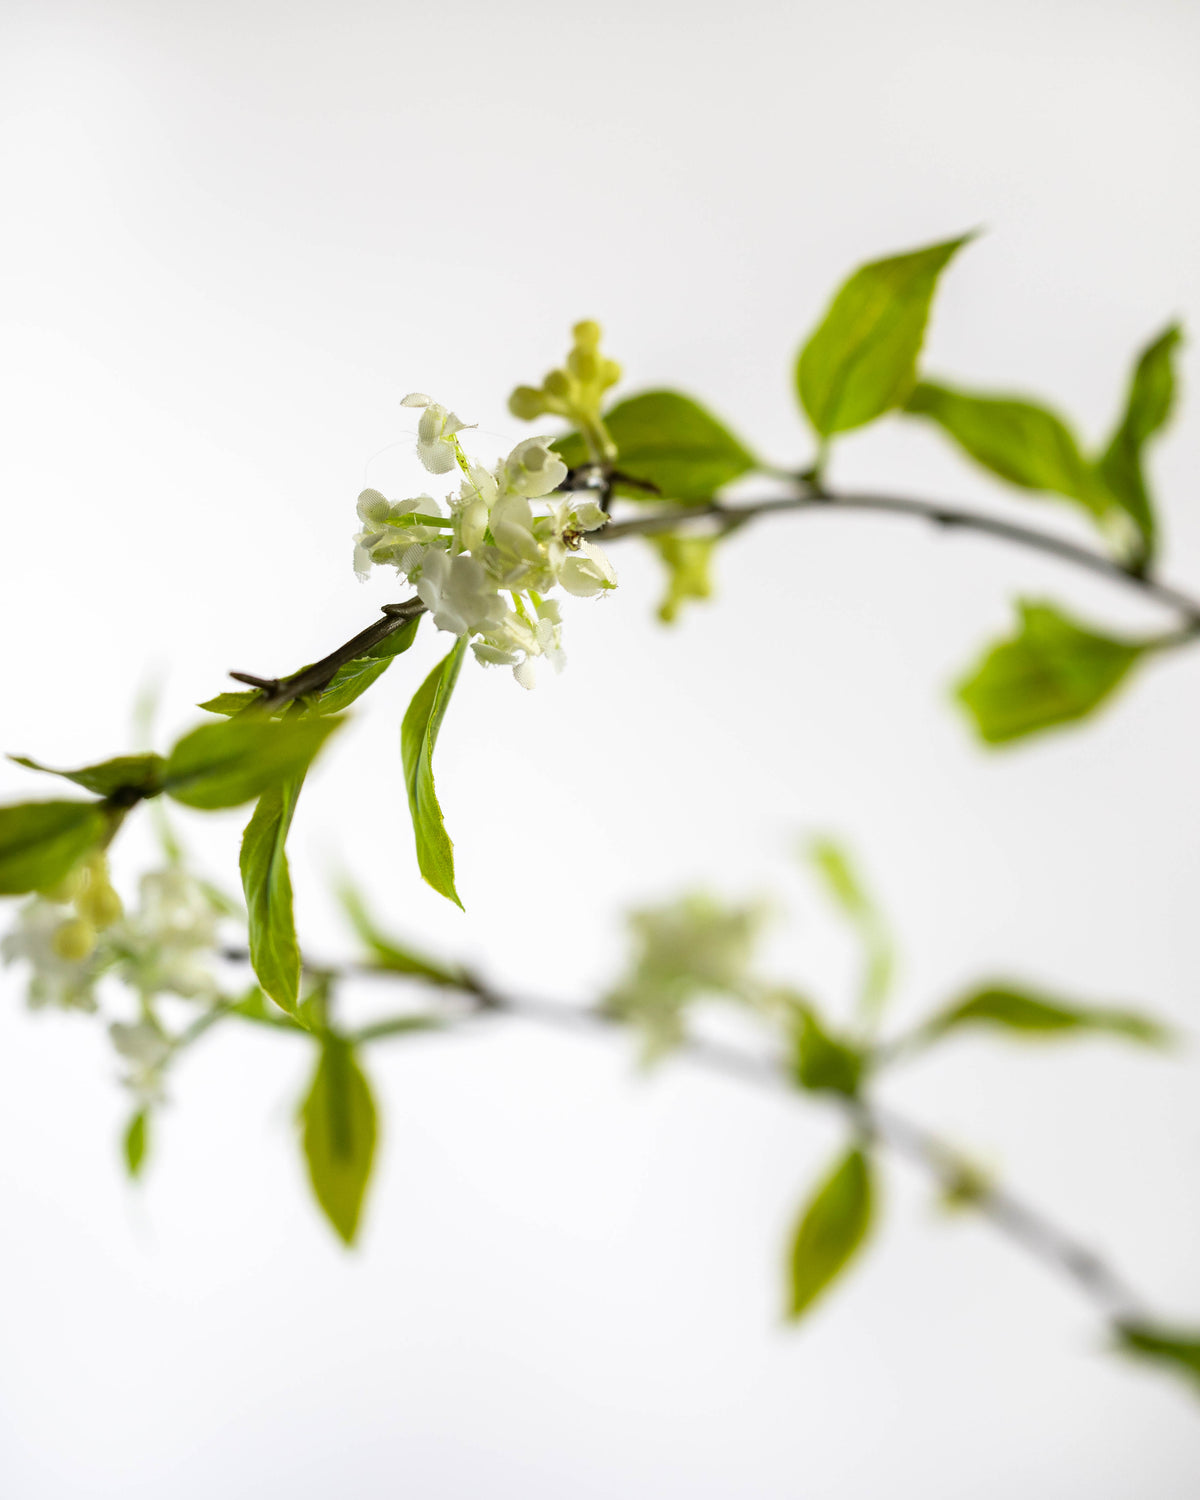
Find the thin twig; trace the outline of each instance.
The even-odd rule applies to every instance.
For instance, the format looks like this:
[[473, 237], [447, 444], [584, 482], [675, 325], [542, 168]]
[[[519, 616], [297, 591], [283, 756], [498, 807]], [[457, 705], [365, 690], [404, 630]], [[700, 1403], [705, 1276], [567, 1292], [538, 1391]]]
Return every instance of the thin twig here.
[[[1179, 613], [1185, 623], [1169, 644], [1182, 646], [1200, 634], [1200, 598], [1126, 565], [1108, 555], [1046, 531], [997, 518], [947, 503], [871, 493], [836, 493], [811, 488], [802, 493], [734, 504], [713, 499], [608, 524], [596, 536], [606, 542], [676, 530], [704, 519], [716, 519], [732, 529], [766, 515], [848, 512], [870, 513], [922, 520], [938, 527], [986, 536], [1052, 557], [1115, 582]], [[363, 655], [425, 611], [425, 605], [416, 598], [382, 607], [384, 616], [313, 665], [283, 680], [237, 672], [229, 675], [261, 689], [263, 695], [258, 707], [276, 708], [298, 697], [323, 690], [341, 666]], [[602, 505], [607, 506], [615, 476], [611, 476], [601, 489]]]

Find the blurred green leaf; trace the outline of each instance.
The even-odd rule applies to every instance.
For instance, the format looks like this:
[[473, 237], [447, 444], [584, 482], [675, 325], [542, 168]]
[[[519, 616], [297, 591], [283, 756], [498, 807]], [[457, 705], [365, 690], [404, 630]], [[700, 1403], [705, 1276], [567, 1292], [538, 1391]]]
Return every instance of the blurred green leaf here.
[[[695, 503], [711, 499], [717, 490], [758, 466], [756, 457], [715, 416], [690, 398], [676, 392], [663, 390], [643, 393], [618, 403], [604, 415], [604, 422], [618, 450], [618, 469], [657, 488], [659, 494], [618, 482], [616, 492], [634, 499]], [[587, 446], [577, 433], [569, 433], [551, 445], [571, 468], [589, 463]]]
[[657, 611], [660, 621], [670, 624], [675, 620], [682, 604], [688, 600], [703, 601], [712, 597], [711, 563], [719, 537], [713, 536], [692, 536], [674, 533], [661, 533], [648, 536], [647, 540], [658, 554], [667, 572], [667, 592]]
[[930, 418], [976, 462], [1011, 484], [1033, 491], [1048, 491], [1078, 502], [1095, 518], [1103, 518], [1113, 505], [1112, 496], [1092, 465], [1083, 457], [1073, 433], [1055, 412], [1025, 399], [967, 393], [924, 381], [917, 386], [905, 405], [907, 414]]
[[146, 797], [158, 795], [165, 761], [156, 754], [147, 753], [120, 757], [76, 770], [62, 770], [49, 767], [25, 756], [8, 756], [10, 760], [27, 768], [62, 777], [101, 797], [109, 797], [127, 789]]
[[993, 984], [981, 987], [933, 1017], [921, 1027], [919, 1035], [930, 1041], [962, 1028], [979, 1026], [1002, 1029], [1035, 1038], [1080, 1033], [1105, 1033], [1148, 1045], [1164, 1045], [1171, 1039], [1168, 1030], [1150, 1018], [1128, 1010], [1079, 1006], [1057, 998], [1033, 993], [1007, 985]]
[[1018, 634], [993, 646], [972, 673], [957, 686], [956, 696], [970, 714], [982, 739], [989, 744], [1003, 744], [1051, 727], [1086, 717], [1112, 694], [1141, 656], [1157, 643], [1110, 638], [1084, 628], [1049, 604], [1021, 601]]
[[363, 1200], [371, 1172], [377, 1136], [376, 1110], [370, 1086], [357, 1061], [354, 1050], [345, 1039], [328, 1034], [324, 1041], [310, 1089], [301, 1107], [303, 1146], [313, 1190], [320, 1206], [344, 1243], [352, 1244], [357, 1233]]
[[210, 810], [237, 806], [294, 777], [301, 777], [325, 740], [343, 721], [333, 717], [299, 716], [276, 720], [256, 715], [242, 715], [222, 723], [204, 725], [181, 738], [170, 753], [163, 775], [163, 787], [173, 799], [197, 809]]
[[1179, 326], [1171, 325], [1142, 350], [1133, 373], [1124, 412], [1097, 467], [1116, 503], [1130, 516], [1141, 538], [1140, 564], [1151, 562], [1156, 549], [1157, 526], [1143, 468], [1143, 450], [1148, 440], [1163, 428], [1169, 419], [1175, 395], [1174, 356], [1182, 336]]
[[123, 1155], [128, 1175], [135, 1180], [139, 1177], [145, 1161], [149, 1142], [149, 1131], [148, 1116], [146, 1110], [140, 1110], [131, 1117], [123, 1137]]
[[373, 967], [425, 979], [435, 984], [452, 987], [460, 987], [464, 979], [460, 971], [419, 954], [382, 932], [374, 922], [359, 891], [349, 882], [343, 881], [338, 890], [339, 899], [357, 935], [369, 951]]
[[301, 956], [295, 929], [292, 888], [285, 844], [304, 777], [300, 774], [262, 793], [242, 838], [239, 865], [247, 906], [250, 956], [253, 969], [265, 993], [287, 1012], [294, 1014], [298, 1003], [301, 968]]
[[1200, 1330], [1181, 1330], [1154, 1325], [1125, 1322], [1116, 1326], [1118, 1346], [1122, 1352], [1163, 1366], [1195, 1387], [1200, 1386]]
[[869, 1233], [874, 1213], [874, 1195], [871, 1166], [862, 1150], [855, 1147], [840, 1160], [807, 1205], [794, 1232], [790, 1256], [790, 1291], [788, 1315], [793, 1321], [804, 1315], [813, 1303], [847, 1267]]
[[432, 755], [453, 688], [457, 680], [467, 643], [463, 636], [430, 674], [414, 696], [404, 717], [401, 733], [402, 761], [416, 843], [418, 863], [422, 876], [432, 888], [462, 907], [454, 885], [453, 845], [447, 833], [436, 795], [432, 769]]
[[111, 822], [99, 803], [72, 801], [47, 801], [0, 807], [0, 895], [12, 895], [54, 886], [70, 872], [83, 856], [103, 840]]
[[968, 235], [861, 266], [840, 288], [826, 314], [801, 351], [796, 364], [796, 385], [799, 398], [816, 432], [823, 438], [861, 426], [905, 402], [912, 389], [931, 302], [942, 269], [972, 236]]
[[817, 837], [809, 846], [810, 857], [829, 894], [857, 930], [865, 956], [865, 969], [860, 999], [860, 1009], [867, 1022], [874, 1021], [879, 1015], [892, 980], [895, 958], [891, 937], [880, 913], [870, 898], [853, 867], [848, 853], [828, 837]]
[[862, 1050], [828, 1031], [812, 1007], [806, 1004], [798, 1008], [793, 1033], [794, 1046], [793, 1067], [794, 1076], [802, 1088], [814, 1092], [832, 1092], [853, 1098], [859, 1093], [866, 1062]]

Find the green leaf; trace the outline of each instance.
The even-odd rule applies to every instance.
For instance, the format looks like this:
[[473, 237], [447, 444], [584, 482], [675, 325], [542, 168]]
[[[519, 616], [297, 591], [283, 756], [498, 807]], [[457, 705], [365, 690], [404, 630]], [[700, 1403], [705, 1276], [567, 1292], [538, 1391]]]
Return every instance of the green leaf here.
[[855, 1147], [845, 1155], [819, 1187], [802, 1214], [792, 1240], [790, 1256], [790, 1295], [787, 1316], [796, 1321], [849, 1265], [870, 1230], [874, 1209], [874, 1195], [871, 1166], [862, 1150]]
[[403, 719], [401, 734], [402, 760], [416, 844], [418, 863], [423, 878], [437, 891], [462, 907], [454, 885], [453, 845], [446, 832], [440, 807], [437, 800], [432, 769], [432, 755], [449, 700], [458, 676], [466, 648], [466, 638], [462, 637], [430, 674], [414, 696]]
[[341, 719], [305, 716], [274, 720], [256, 715], [242, 715], [222, 723], [205, 725], [182, 737], [171, 751], [164, 772], [163, 787], [176, 801], [204, 810], [232, 807], [255, 798], [268, 788], [303, 774], [326, 738], [341, 724]]
[[801, 1087], [811, 1092], [831, 1092], [853, 1098], [859, 1093], [866, 1062], [862, 1051], [849, 1043], [836, 1037], [826, 1029], [811, 1006], [805, 1005], [797, 1013], [794, 1035], [794, 1077]]
[[669, 624], [676, 619], [681, 605], [688, 600], [704, 601], [712, 597], [711, 563], [719, 538], [715, 536], [699, 536], [674, 533], [661, 533], [648, 536], [647, 540], [658, 554], [667, 572], [667, 592], [657, 611], [660, 621]]
[[407, 621], [402, 627], [385, 638], [365, 654], [368, 658], [390, 658], [406, 652], [412, 644], [424, 616], [418, 615]]
[[231, 717], [240, 714], [262, 699], [262, 694], [256, 690], [223, 692], [197, 705], [201, 709], [211, 713]]
[[934, 1039], [961, 1028], [979, 1026], [1004, 1030], [1036, 1038], [1082, 1033], [1105, 1033], [1148, 1045], [1165, 1045], [1170, 1039], [1168, 1030], [1148, 1017], [1128, 1010], [1079, 1006], [1057, 998], [1033, 993], [1004, 984], [991, 984], [979, 988], [934, 1017], [921, 1028], [922, 1038]]
[[1014, 636], [993, 646], [973, 672], [956, 687], [956, 696], [969, 713], [982, 739], [990, 745], [1004, 744], [1036, 732], [1086, 717], [1114, 692], [1141, 656], [1156, 644], [1106, 637], [1080, 626], [1048, 603], [1020, 602], [1020, 628]]
[[1079, 503], [1095, 518], [1102, 518], [1112, 507], [1112, 496], [1090, 463], [1083, 457], [1073, 433], [1056, 413], [1030, 401], [1012, 397], [973, 394], [926, 382], [917, 385], [905, 406], [907, 414], [927, 417], [941, 427], [972, 459], [1002, 479], [1023, 489], [1055, 493]]
[[1097, 468], [1114, 500], [1133, 521], [1141, 540], [1140, 564], [1152, 561], [1157, 541], [1157, 526], [1142, 464], [1144, 446], [1169, 420], [1175, 393], [1173, 358], [1182, 336], [1180, 327], [1170, 325], [1141, 352], [1131, 380], [1124, 411]]
[[149, 1127], [148, 1115], [145, 1110], [140, 1110], [132, 1116], [123, 1137], [123, 1155], [129, 1176], [136, 1180], [139, 1176], [145, 1161], [149, 1141], [148, 1137]]
[[260, 797], [242, 840], [239, 863], [248, 912], [250, 957], [253, 970], [266, 994], [285, 1010], [294, 1015], [298, 1004], [301, 969], [301, 957], [294, 922], [292, 889], [285, 845], [303, 779], [302, 774], [267, 790]]
[[357, 935], [370, 952], [372, 967], [425, 979], [435, 984], [458, 988], [463, 982], [462, 972], [417, 953], [381, 932], [371, 916], [360, 893], [351, 883], [343, 881], [338, 890], [339, 899]]
[[1194, 1386], [1200, 1386], [1200, 1331], [1173, 1329], [1155, 1325], [1126, 1322], [1115, 1327], [1119, 1348], [1126, 1354], [1162, 1365]]
[[968, 235], [861, 266], [840, 288], [826, 314], [801, 351], [796, 364], [796, 385], [799, 398], [816, 432], [823, 438], [861, 426], [905, 402], [912, 390], [931, 302], [942, 269], [972, 236]]
[[110, 819], [99, 803], [72, 801], [48, 801], [0, 807], [0, 895], [12, 895], [54, 886], [70, 872], [83, 856], [102, 841], [110, 827]]
[[303, 1146], [314, 1193], [327, 1218], [345, 1244], [353, 1244], [372, 1165], [377, 1135], [376, 1109], [369, 1084], [360, 1068], [352, 1047], [343, 1039], [329, 1034], [322, 1044], [319, 1062], [308, 1094], [301, 1107]]
[[25, 756], [8, 756], [16, 763], [31, 769], [62, 777], [101, 797], [112, 797], [116, 794], [127, 791], [135, 792], [142, 797], [156, 796], [161, 789], [161, 779], [165, 763], [159, 755], [147, 753], [120, 757], [72, 771], [52, 768]]
[[[618, 469], [656, 487], [660, 494], [619, 483], [616, 492], [640, 500], [666, 499], [692, 504], [710, 499], [718, 489], [757, 467], [758, 459], [719, 420], [697, 402], [677, 392], [662, 390], [643, 393], [618, 403], [604, 415], [604, 422], [618, 450]], [[571, 468], [589, 462], [587, 446], [579, 435], [571, 432], [551, 445]]]
[[860, 996], [860, 1011], [866, 1020], [872, 1021], [878, 1017], [890, 986], [894, 969], [894, 950], [886, 925], [854, 870], [847, 852], [829, 838], [816, 838], [809, 846], [810, 857], [829, 894], [858, 932], [865, 958], [865, 969]]

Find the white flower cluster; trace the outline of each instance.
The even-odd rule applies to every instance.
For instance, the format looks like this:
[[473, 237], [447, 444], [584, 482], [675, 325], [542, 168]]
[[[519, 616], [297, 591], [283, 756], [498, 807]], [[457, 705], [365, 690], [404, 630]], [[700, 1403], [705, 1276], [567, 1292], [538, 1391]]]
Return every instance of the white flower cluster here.
[[422, 409], [418, 432], [417, 455], [430, 474], [446, 474], [458, 467], [463, 477], [457, 494], [446, 497], [447, 514], [429, 494], [393, 503], [370, 488], [359, 496], [357, 508], [362, 527], [355, 539], [354, 570], [364, 578], [372, 565], [390, 565], [412, 582], [438, 628], [471, 639], [472, 648], [481, 662], [512, 667], [517, 681], [529, 689], [535, 684], [534, 659], [543, 655], [560, 671], [563, 665], [559, 603], [544, 596], [556, 587], [585, 598], [616, 587], [616, 576], [605, 554], [584, 535], [605, 525], [606, 515], [595, 501], [572, 493], [551, 499], [568, 471], [543, 438], [526, 439], [491, 469], [467, 459], [457, 435], [465, 426], [453, 413], [421, 394], [410, 394], [401, 404]]

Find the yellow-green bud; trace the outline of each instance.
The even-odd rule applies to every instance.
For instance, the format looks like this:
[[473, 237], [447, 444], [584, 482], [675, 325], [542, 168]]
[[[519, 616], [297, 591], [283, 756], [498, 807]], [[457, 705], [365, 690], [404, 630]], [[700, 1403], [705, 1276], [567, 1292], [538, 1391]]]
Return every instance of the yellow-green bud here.
[[561, 369], [554, 369], [547, 374], [543, 382], [543, 387], [546, 393], [560, 399], [565, 399], [571, 396], [575, 384], [568, 373]]
[[87, 959], [94, 950], [96, 942], [96, 931], [92, 924], [79, 916], [65, 921], [56, 928], [51, 939], [51, 944], [56, 955], [65, 961], [78, 963]]
[[574, 325], [572, 332], [576, 347], [595, 350], [601, 341], [602, 331], [599, 324], [592, 320], [583, 320]]
[[509, 398], [508, 404], [511, 414], [520, 420], [532, 421], [545, 412], [546, 408], [543, 392], [524, 384], [514, 389]]
[[76, 908], [79, 915], [98, 930], [103, 930], [119, 920], [123, 913], [123, 906], [119, 895], [107, 880], [96, 879], [90, 884], [88, 889], [76, 899]]
[[595, 380], [598, 370], [598, 361], [595, 352], [591, 349], [576, 346], [570, 353], [567, 361], [569, 369], [583, 384], [590, 384]]
[[52, 886], [40, 888], [39, 893], [50, 901], [65, 904], [73, 902], [84, 888], [87, 878], [84, 866], [77, 866]]
[[621, 378], [623, 372], [619, 363], [611, 359], [606, 358], [601, 362], [600, 379], [601, 389], [606, 389], [617, 383]]

